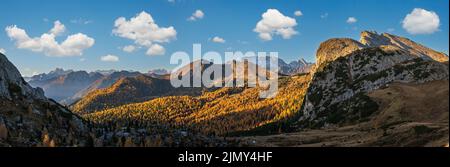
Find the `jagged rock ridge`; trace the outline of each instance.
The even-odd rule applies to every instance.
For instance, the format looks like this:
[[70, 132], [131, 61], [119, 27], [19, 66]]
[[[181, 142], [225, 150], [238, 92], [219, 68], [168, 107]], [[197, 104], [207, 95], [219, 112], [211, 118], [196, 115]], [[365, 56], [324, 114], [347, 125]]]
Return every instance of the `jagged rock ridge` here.
[[397, 47], [410, 53], [411, 55], [427, 59], [431, 59], [440, 62], [444, 62], [449, 60], [449, 56], [441, 52], [439, 52], [417, 43], [409, 39], [386, 33], [379, 34], [373, 31], [362, 31], [360, 42], [368, 47], [378, 47], [384, 45]]
[[44, 94], [44, 93], [41, 88], [40, 90], [39, 88], [35, 89], [28, 85], [28, 84], [22, 77], [20, 73], [17, 69], [12, 63], [8, 61], [5, 55], [1, 54], [0, 55], [0, 98], [2, 97], [8, 99], [13, 99], [14, 93], [32, 98], [41, 99], [45, 99]]
[[86, 131], [87, 127], [81, 118], [73, 114], [67, 109], [52, 100], [47, 99], [41, 89], [32, 88], [28, 83], [24, 81], [16, 67], [2, 54], [0, 54], [0, 142], [0, 146], [80, 146], [87, 145], [86, 140]]

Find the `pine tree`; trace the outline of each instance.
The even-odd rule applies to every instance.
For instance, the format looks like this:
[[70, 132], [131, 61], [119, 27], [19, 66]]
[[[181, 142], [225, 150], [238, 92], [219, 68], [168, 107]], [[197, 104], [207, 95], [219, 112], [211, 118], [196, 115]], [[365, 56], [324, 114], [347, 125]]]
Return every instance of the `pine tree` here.
[[8, 130], [6, 126], [6, 125], [2, 119], [1, 117], [0, 120], [0, 140], [6, 140], [8, 136]]
[[56, 143], [55, 143], [54, 139], [53, 139], [49, 142], [48, 147], [56, 147]]
[[116, 147], [122, 147], [123, 146], [122, 137], [119, 137], [117, 143], [116, 142]]
[[136, 146], [133, 141], [131, 137], [127, 137], [125, 142], [124, 147], [136, 147]]
[[33, 108], [31, 104], [30, 104], [27, 109], [27, 114], [30, 115], [33, 113]]
[[50, 147], [52, 141], [49, 135], [47, 134], [49, 133], [47, 133], [43, 134], [43, 136], [42, 143], [44, 147]]

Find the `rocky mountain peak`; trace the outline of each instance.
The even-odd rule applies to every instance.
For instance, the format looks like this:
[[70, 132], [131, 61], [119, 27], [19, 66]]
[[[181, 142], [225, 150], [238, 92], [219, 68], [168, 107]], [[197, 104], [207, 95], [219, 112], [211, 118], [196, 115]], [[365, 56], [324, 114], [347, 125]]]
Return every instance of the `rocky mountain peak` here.
[[345, 56], [357, 50], [361, 49], [365, 47], [366, 46], [357, 41], [349, 38], [333, 38], [321, 43], [318, 50], [317, 49], [316, 57], [317, 61], [316, 63], [317, 67], [319, 67], [328, 62], [330, 62], [336, 60], [337, 58]]
[[87, 127], [81, 118], [73, 114], [66, 108], [52, 100], [45, 97], [42, 89], [38, 88], [33, 88], [26, 82], [25, 82], [17, 68], [2, 54], [0, 54], [0, 127], [3, 131], [0, 137], [0, 146], [73, 146], [78, 145], [82, 146], [87, 144], [85, 136]]
[[387, 33], [383, 33], [379, 34], [374, 31], [363, 31], [361, 33], [360, 42], [368, 47], [377, 47], [385, 45], [395, 46], [408, 52], [415, 57], [419, 57], [425, 59], [431, 59], [440, 62], [444, 62], [449, 60], [448, 55], [440, 52], [434, 51], [434, 50], [417, 43], [407, 38], [402, 37], [394, 35]]
[[313, 63], [308, 63], [305, 59], [301, 58], [298, 62], [300, 64], [306, 65], [311, 64]]
[[29, 78], [30, 81], [37, 82], [45, 81], [47, 80], [56, 78], [60, 76], [69, 74], [70, 73], [74, 71], [72, 70], [65, 70], [61, 68], [56, 68], [56, 69], [51, 71], [48, 73], [43, 73], [36, 75], [33, 76]]
[[43, 90], [39, 88], [35, 89], [30, 86], [27, 82], [25, 82], [20, 73], [17, 69], [6, 57], [6, 56], [0, 53], [0, 98], [13, 99], [15, 95], [16, 96], [22, 96], [30, 98], [41, 99], [46, 99]]
[[365, 45], [369, 47], [377, 47], [383, 45], [389, 45], [391, 44], [389, 39], [382, 34], [379, 34], [375, 31], [362, 31], [360, 35], [360, 42]]
[[440, 62], [448, 60], [448, 56], [416, 43], [406, 38], [393, 35], [387, 33], [379, 34], [373, 31], [365, 31], [361, 33], [361, 43], [350, 39], [331, 39], [322, 43], [317, 53], [317, 63], [319, 67], [315, 72], [308, 89], [308, 93], [305, 97], [305, 101], [301, 120], [303, 125], [310, 125], [318, 127], [327, 126], [331, 124], [342, 123], [344, 118], [347, 119], [351, 117], [362, 119], [361, 114], [368, 116], [377, 109], [376, 105], [365, 95], [372, 91], [387, 87], [391, 84], [396, 82], [418, 84], [440, 80], [449, 80], [448, 64]]
[[148, 73], [148, 74], [153, 75], [163, 75], [170, 74], [170, 71], [169, 71], [165, 69], [151, 69], [153, 70], [149, 70]]
[[351, 53], [357, 50], [364, 48], [380, 47], [389, 48], [397, 50], [401, 50], [407, 53], [414, 58], [421, 58], [427, 60], [434, 60], [440, 62], [445, 62], [449, 60], [449, 58], [446, 54], [439, 52], [417, 43], [407, 38], [402, 37], [394, 35], [387, 33], [382, 33], [380, 34], [375, 31], [362, 31], [360, 35], [360, 40], [359, 42], [355, 40], [347, 38], [333, 38], [321, 43], [318, 50], [316, 55], [317, 63], [316, 63], [318, 68], [325, 65], [329, 62], [336, 60], [337, 58], [346, 56]]

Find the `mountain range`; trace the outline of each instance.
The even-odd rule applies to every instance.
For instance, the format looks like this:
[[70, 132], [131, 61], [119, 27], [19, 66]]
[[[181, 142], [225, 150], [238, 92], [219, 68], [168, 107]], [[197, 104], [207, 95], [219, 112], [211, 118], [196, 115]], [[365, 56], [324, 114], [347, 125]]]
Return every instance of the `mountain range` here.
[[[387, 89], [395, 89], [391, 85], [398, 89], [422, 89], [426, 93], [430, 89], [428, 85], [444, 88], [439, 95], [441, 102], [448, 101], [448, 56], [444, 54], [425, 47], [408, 39], [385, 33], [381, 34], [365, 30], [361, 35], [361, 41], [345, 38], [338, 38], [327, 40], [320, 45], [317, 54], [317, 65], [311, 67], [310, 72], [304, 75], [296, 76], [281, 76], [279, 82], [280, 93], [272, 100], [257, 99], [257, 88], [225, 88], [209, 90], [198, 96], [185, 96], [169, 105], [184, 106], [192, 100], [202, 105], [186, 106], [190, 109], [188, 113], [182, 108], [170, 109], [184, 113], [168, 120], [164, 119], [169, 115], [155, 115], [140, 117], [144, 114], [155, 112], [153, 106], [165, 105], [172, 100], [173, 96], [169, 96], [136, 103], [132, 102], [118, 107], [106, 108], [83, 116], [89, 119], [101, 122], [113, 122], [115, 118], [133, 113], [138, 115], [126, 117], [127, 120], [145, 122], [157, 119], [165, 124], [173, 125], [174, 120], [178, 126], [189, 126], [191, 131], [197, 131], [201, 133], [225, 135], [254, 135], [302, 131], [306, 129], [326, 129], [316, 133], [318, 135], [337, 128], [350, 128], [356, 125], [361, 126], [360, 138], [369, 138], [363, 142], [350, 138], [347, 144], [341, 146], [408, 145], [445, 145], [448, 140], [448, 135], [442, 132], [448, 131], [448, 104], [431, 111], [417, 107], [412, 109], [408, 102], [399, 101], [400, 106], [396, 107], [384, 104], [388, 97], [375, 92]], [[428, 100], [419, 96], [414, 98], [414, 102], [427, 106]], [[317, 141], [319, 143], [332, 143], [339, 146], [339, 142], [325, 138]], [[191, 74], [192, 64], [179, 70], [183, 74]], [[270, 135], [265, 137], [241, 138], [252, 142], [264, 138], [270, 139]], [[381, 43], [376, 41], [386, 36], [390, 37], [391, 43]], [[371, 128], [382, 135], [363, 135], [370, 132]], [[425, 120], [419, 114], [437, 115]], [[206, 61], [202, 69], [214, 66]], [[403, 116], [405, 110], [417, 111]], [[404, 136], [404, 138], [395, 140], [396, 135]], [[432, 56], [416, 53], [433, 53]], [[417, 133], [424, 137], [417, 139]], [[281, 141], [279, 146], [287, 145]], [[265, 146], [265, 141], [258, 146]], [[421, 133], [420, 129], [427, 129]], [[290, 140], [287, 136], [286, 143]]]
[[[449, 76], [448, 55], [434, 50], [406, 38], [386, 33], [379, 34], [372, 31], [363, 31], [359, 41], [348, 38], [335, 38], [322, 42], [317, 51], [315, 64], [302, 61], [288, 63], [277, 60], [280, 75], [278, 79], [279, 93], [273, 98], [260, 98], [258, 93], [264, 87], [207, 87], [203, 85], [197, 88], [185, 87], [175, 88], [171, 85], [167, 74], [155, 71], [148, 74], [123, 71], [106, 73], [65, 70], [59, 69], [49, 73], [36, 76], [27, 83], [5, 56], [0, 55], [0, 144], [7, 146], [191, 146], [445, 146], [449, 143], [448, 127]], [[264, 71], [273, 76], [272, 71], [264, 66], [257, 66], [256, 69], [246, 68], [256, 62], [242, 61], [234, 61], [221, 64], [214, 64], [205, 60], [199, 60], [201, 72], [213, 67], [237, 66], [243, 69], [245, 75], [228, 74], [216, 79], [213, 83], [234, 82], [240, 77], [248, 84], [253, 70]], [[179, 75], [188, 75], [193, 79], [201, 77], [194, 75], [193, 67], [197, 62], [193, 62], [173, 72]], [[68, 109], [46, 96], [62, 102], [71, 101]]]
[[[92, 72], [68, 70], [65, 70], [61, 68], [56, 68], [56, 69], [47, 73], [44, 73], [25, 78], [28, 83], [33, 87], [39, 87], [43, 89], [46, 96], [66, 105], [70, 105], [83, 97], [90, 92], [93, 91], [111, 86], [122, 78], [129, 77], [134, 77], [140, 75], [145, 75], [161, 79], [171, 73], [167, 70], [163, 69], [158, 69], [150, 70], [146, 73], [142, 73], [133, 71], [100, 70]], [[303, 59], [286, 64], [282, 59], [278, 59], [279, 63], [279, 73], [285, 75], [293, 75], [301, 73], [307, 73], [313, 63], [308, 63]]]

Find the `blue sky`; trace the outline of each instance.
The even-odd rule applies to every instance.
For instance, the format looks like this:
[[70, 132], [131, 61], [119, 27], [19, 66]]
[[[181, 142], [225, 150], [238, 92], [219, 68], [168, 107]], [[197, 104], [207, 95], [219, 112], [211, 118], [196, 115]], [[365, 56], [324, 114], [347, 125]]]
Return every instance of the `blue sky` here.
[[[57, 67], [66, 69], [85, 70], [89, 71], [110, 69], [147, 71], [151, 69], [176, 67], [169, 64], [170, 56], [173, 52], [182, 51], [192, 54], [192, 43], [201, 43], [203, 53], [210, 51], [216, 51], [220, 53], [227, 51], [277, 51], [282, 59], [289, 61], [303, 58], [309, 61], [315, 61], [315, 52], [320, 42], [333, 37], [347, 37], [358, 39], [361, 30], [374, 30], [404, 36], [437, 50], [448, 54], [449, 37], [449, 0], [443, 0], [385, 0], [244, 0], [175, 0], [171, 3], [167, 0], [67, 0], [63, 1], [57, 0], [3, 0], [0, 16], [0, 48], [4, 49], [8, 58], [17, 66], [23, 75], [28, 76], [34, 73], [47, 72]], [[67, 30], [55, 37], [57, 42], [62, 42], [71, 34], [82, 33], [96, 41], [93, 45], [81, 51], [82, 56], [48, 56], [44, 52], [21, 48], [16, 45], [16, 41], [11, 39], [5, 30], [8, 26], [15, 25], [19, 28], [25, 30], [29, 37], [38, 37], [52, 29], [56, 20], [60, 21]], [[167, 42], [158, 43], [165, 49], [165, 54], [150, 56], [146, 54], [148, 47], [144, 46], [131, 53], [125, 52], [121, 48], [128, 45], [140, 46], [134, 40], [121, 37], [113, 32], [115, 20], [123, 16], [127, 21], [143, 11], [149, 13], [159, 27], [173, 27], [176, 31], [176, 37]], [[266, 41], [260, 38], [254, 30], [257, 24], [268, 9], [275, 9], [285, 16], [296, 20], [296, 25], [291, 28], [298, 33], [293, 35], [288, 39], [283, 39], [281, 35], [272, 34], [272, 40]], [[437, 14], [440, 20], [438, 28], [430, 33], [412, 33], [403, 28], [402, 22], [416, 7]], [[196, 10], [201, 10], [204, 14], [203, 18], [192, 21], [187, 20]], [[109, 62], [101, 61], [101, 56], [114, 55], [120, 59], [115, 62]], [[225, 43], [215, 43], [211, 39], [216, 36], [224, 39]], [[357, 21], [351, 24], [347, 22], [349, 17], [354, 17]], [[303, 12], [301, 16], [293, 15], [296, 10]]]

